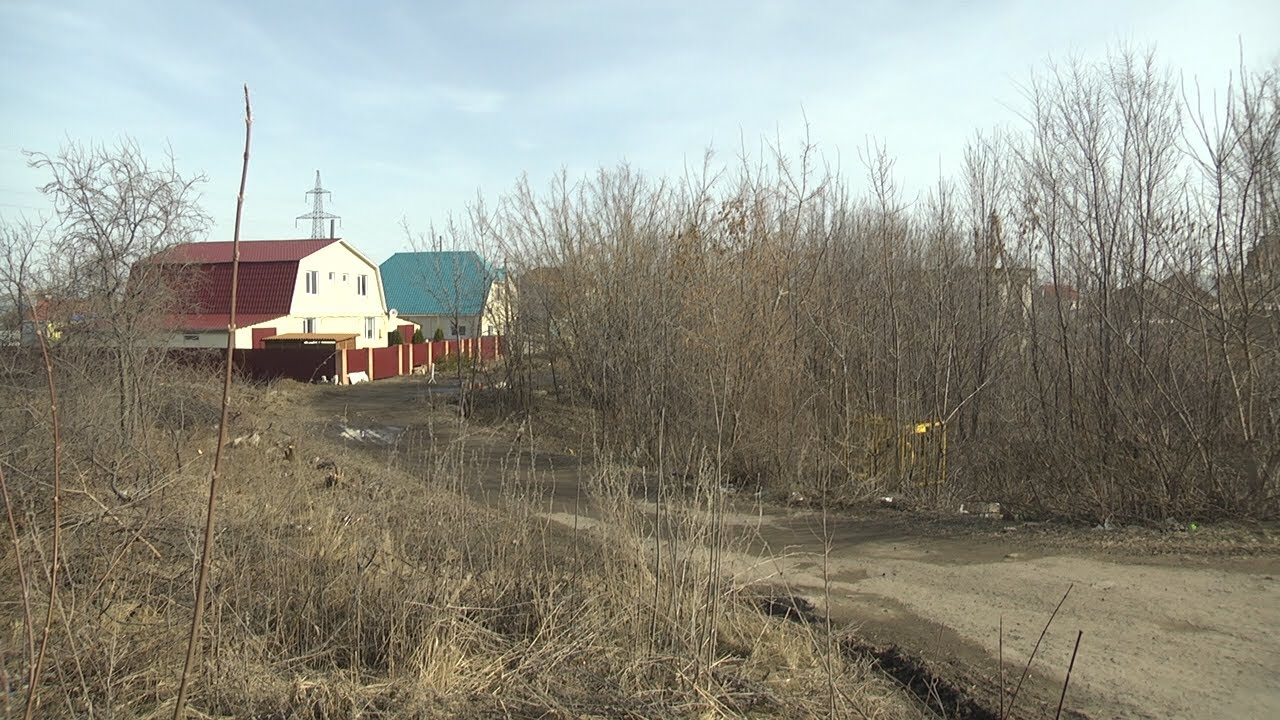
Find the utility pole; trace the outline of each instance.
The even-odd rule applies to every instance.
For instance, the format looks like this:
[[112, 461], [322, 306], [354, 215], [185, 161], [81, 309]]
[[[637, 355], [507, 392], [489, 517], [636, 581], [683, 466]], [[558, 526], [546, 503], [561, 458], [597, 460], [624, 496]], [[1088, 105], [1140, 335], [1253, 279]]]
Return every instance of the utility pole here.
[[332, 237], [334, 232], [334, 222], [341, 217], [324, 211], [324, 196], [332, 194], [321, 186], [320, 170], [316, 171], [315, 187], [304, 194], [312, 197], [312, 212], [296, 217], [295, 223], [300, 220], [312, 220], [311, 238], [316, 239], [326, 237], [324, 224], [324, 220], [330, 220], [329, 233], [328, 237]]

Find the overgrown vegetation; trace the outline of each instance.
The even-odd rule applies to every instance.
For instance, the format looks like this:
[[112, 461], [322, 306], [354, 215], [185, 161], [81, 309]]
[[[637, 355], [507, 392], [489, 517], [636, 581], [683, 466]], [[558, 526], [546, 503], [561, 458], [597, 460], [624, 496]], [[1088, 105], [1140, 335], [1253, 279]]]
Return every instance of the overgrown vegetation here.
[[[766, 617], [743, 589], [714, 577], [704, 549], [712, 539], [714, 516], [694, 503], [672, 518], [671, 536], [684, 544], [655, 567], [643, 519], [620, 473], [602, 467], [591, 483], [606, 521], [596, 533], [577, 533], [537, 515], [518, 468], [511, 468], [506, 507], [488, 508], [467, 501], [459, 491], [484, 470], [468, 461], [467, 440], [441, 441], [426, 472], [407, 475], [364, 453], [345, 450], [306, 425], [306, 393], [323, 391], [287, 383], [277, 388], [237, 387], [234, 394], [235, 440], [229, 448], [203, 642], [206, 662], [197, 667], [188, 704], [204, 715], [245, 717], [390, 717], [699, 716], [706, 712], [812, 718], [826, 713], [830, 666], [842, 708], [888, 717], [917, 714], [864, 666], [824, 655], [815, 629]], [[165, 377], [156, 392], [185, 399], [185, 411], [157, 421], [155, 436], [198, 430], [185, 444], [151, 453], [161, 471], [153, 483], [117, 497], [77, 443], [68, 443], [63, 569], [37, 717], [151, 717], [171, 712], [190, 614], [190, 605], [218, 393], [210, 377]], [[18, 387], [10, 378], [7, 392], [23, 407], [4, 418], [6, 429], [29, 423], [33, 431], [9, 445], [4, 466], [28, 581], [18, 581], [13, 544], [5, 542], [0, 584], [26, 592], [35, 617], [44, 617], [41, 559], [48, 550], [47, 463], [50, 438], [36, 385]], [[8, 682], [8, 717], [21, 717], [27, 663], [20, 604], [12, 594], [1, 608], [6, 636], [3, 666]], [[85, 409], [72, 401], [63, 414], [74, 419]]]
[[[864, 148], [865, 190], [857, 191], [810, 146], [722, 170], [712, 160], [684, 178], [646, 178], [625, 165], [574, 184], [563, 175], [541, 194], [523, 182], [498, 202], [473, 213], [472, 239], [497, 245], [525, 277], [511, 356], [511, 386], [525, 403], [548, 369], [561, 396], [587, 402], [600, 413], [607, 443], [656, 465], [693, 467], [710, 452], [721, 476], [827, 501], [893, 494], [954, 507], [959, 500], [999, 501], [1017, 513], [1064, 515], [1089, 520], [1224, 516], [1273, 517], [1280, 511], [1280, 291], [1276, 145], [1280, 119], [1277, 71], [1240, 73], [1222, 106], [1211, 108], [1150, 56], [1124, 52], [1097, 63], [1052, 64], [1023, 87], [1025, 128], [976, 135], [965, 149], [963, 167], [914, 202], [905, 198], [886, 149]], [[658, 453], [662, 434], [676, 441]]]
[[[300, 396], [282, 398], [280, 388], [238, 385], [225, 405], [209, 369], [176, 368], [163, 361], [163, 316], [174, 300], [132, 269], [137, 260], [186, 239], [203, 215], [177, 174], [151, 172], [134, 147], [64, 152], [51, 172], [70, 171], [73, 179], [51, 185], [59, 216], [47, 226], [17, 226], [2, 236], [23, 271], [5, 276], [23, 309], [34, 308], [36, 295], [63, 302], [62, 310], [30, 315], [23, 328], [50, 350], [49, 363], [33, 347], [7, 347], [0, 366], [0, 452], [7, 541], [0, 545], [0, 625], [0, 712], [6, 717], [157, 717], [167, 715], [258, 717], [626, 717], [731, 715], [814, 717], [836, 712], [895, 718], [920, 712], [863, 664], [841, 658], [823, 629], [768, 617], [753, 594], [725, 578], [718, 553], [733, 541], [723, 524], [722, 493], [704, 493], [658, 516], [668, 548], [659, 552], [648, 512], [633, 502], [627, 476], [608, 465], [593, 467], [590, 482], [601, 530], [577, 533], [545, 518], [521, 466], [500, 470], [507, 492], [496, 509], [468, 501], [462, 491], [477, 473], [459, 412], [440, 409], [457, 436], [438, 440], [409, 475], [325, 438], [327, 418], [310, 416], [304, 393], [325, 390], [292, 386]], [[225, 451], [214, 544], [205, 524], [210, 463]], [[192, 584], [200, 574], [202, 539], [210, 554], [206, 602]], [[189, 632], [199, 642], [189, 681], [181, 669]], [[63, 269], [84, 281], [77, 287], [52, 283]], [[219, 441], [219, 417], [230, 418], [230, 442]], [[92, 250], [64, 257], [59, 251], [72, 241]], [[720, 488], [706, 476], [697, 486]]]
[[[832, 628], [766, 618], [756, 597], [727, 577], [721, 558], [736, 542], [725, 526], [727, 482], [762, 486], [823, 504], [823, 524], [832, 502], [889, 493], [933, 503], [996, 499], [1014, 510], [1094, 519], [1280, 514], [1280, 396], [1276, 179], [1280, 105], [1276, 73], [1244, 74], [1218, 117], [1201, 114], [1152, 58], [1123, 53], [1100, 65], [1053, 66], [1026, 87], [1028, 129], [977, 136], [967, 149], [962, 171], [915, 203], [905, 200], [885, 149], [866, 148], [864, 195], [826, 167], [812, 144], [723, 172], [708, 159], [700, 174], [673, 181], [649, 180], [623, 166], [572, 186], [563, 176], [540, 196], [523, 183], [491, 209], [477, 208], [468, 239], [500, 245], [523, 279], [500, 395], [533, 409], [544, 380], [566, 402], [591, 408], [598, 457], [637, 459], [654, 482], [653, 507], [635, 502], [629, 473], [602, 461], [587, 478], [596, 532], [572, 532], [547, 518], [522, 461], [500, 469], [507, 492], [496, 507], [477, 506], [461, 492], [477, 475], [464, 416], [483, 393], [464, 392], [449, 419], [455, 435], [431, 441], [429, 469], [411, 475], [325, 439], [298, 396], [318, 388], [237, 386], [203, 644], [188, 704], [205, 715], [260, 717], [439, 716], [908, 716], [916, 712], [864, 667], [841, 658]], [[46, 391], [45, 364], [31, 347], [7, 349], [0, 368], [0, 450], [7, 540], [0, 558], [2, 711], [10, 717], [151, 717], [173, 711], [199, 556], [207, 474], [221, 405], [210, 376], [163, 363], [161, 321], [175, 299], [133, 267], [138, 259], [200, 234], [207, 221], [194, 196], [198, 180], [149, 164], [128, 144], [30, 156], [50, 176], [56, 219], [3, 226], [3, 280], [20, 337], [51, 338], [58, 402]], [[451, 355], [440, 366], [462, 378], [470, 362]]]

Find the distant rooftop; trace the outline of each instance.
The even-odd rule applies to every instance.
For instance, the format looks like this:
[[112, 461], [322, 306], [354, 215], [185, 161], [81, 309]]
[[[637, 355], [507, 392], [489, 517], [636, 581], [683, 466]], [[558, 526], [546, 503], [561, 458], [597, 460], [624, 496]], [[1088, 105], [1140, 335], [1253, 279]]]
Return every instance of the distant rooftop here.
[[438, 252], [397, 252], [381, 264], [380, 269], [388, 307], [396, 309], [401, 315], [481, 315], [492, 282], [502, 276], [501, 271], [491, 267], [475, 251], [442, 251]]

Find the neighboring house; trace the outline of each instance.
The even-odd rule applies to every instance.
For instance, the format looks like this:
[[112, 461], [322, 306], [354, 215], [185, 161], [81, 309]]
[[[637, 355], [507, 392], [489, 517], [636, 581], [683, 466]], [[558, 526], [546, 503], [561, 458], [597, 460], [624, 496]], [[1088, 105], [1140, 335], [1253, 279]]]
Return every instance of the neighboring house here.
[[380, 269], [386, 289], [388, 306], [398, 311], [400, 317], [421, 325], [424, 334], [429, 340], [438, 329], [446, 339], [504, 334], [507, 328], [514, 291], [504, 272], [487, 265], [475, 251], [446, 251], [442, 252], [398, 252], [381, 264]]
[[1261, 236], [1247, 255], [1245, 273], [1249, 276], [1257, 278], [1268, 278], [1280, 273], [1280, 233], [1269, 233]]
[[1060, 304], [1063, 311], [1073, 315], [1080, 307], [1081, 293], [1071, 285], [1046, 283], [1039, 286], [1036, 290], [1036, 300], [1050, 307], [1056, 307]]
[[1149, 279], [1141, 283], [1120, 288], [1112, 291], [1110, 299], [1110, 320], [1125, 329], [1126, 338], [1136, 337], [1140, 328], [1152, 329], [1169, 326], [1200, 328], [1204, 313], [1212, 312], [1217, 305], [1217, 300], [1213, 293], [1203, 287], [1196, 277], [1187, 273], [1171, 273], [1162, 280]]
[[[238, 279], [236, 348], [262, 348], [266, 338], [281, 334], [308, 333], [356, 333], [358, 348], [386, 346], [388, 332], [405, 322], [389, 316], [377, 266], [345, 240], [332, 239], [241, 241]], [[162, 265], [169, 284], [179, 292], [179, 305], [167, 320], [173, 332], [169, 345], [177, 347], [225, 347], [232, 271], [230, 241], [180, 244], [145, 261]]]
[[1248, 255], [1244, 275], [1244, 286], [1250, 302], [1255, 303], [1258, 309], [1271, 316], [1280, 314], [1280, 233], [1271, 233], [1262, 235]]
[[517, 289], [517, 299], [515, 316], [519, 321], [522, 332], [531, 350], [544, 351], [551, 349], [553, 338], [563, 337], [561, 323], [568, 299], [568, 294], [563, 271], [560, 267], [546, 266], [528, 269], [515, 277], [514, 282]]
[[20, 345], [34, 347], [39, 344], [38, 335], [43, 334], [46, 339], [52, 342], [61, 340], [65, 330], [77, 327], [84, 329], [92, 316], [88, 303], [80, 300], [71, 300], [42, 297], [35, 300], [34, 306], [23, 303], [21, 313], [22, 317], [18, 335]]

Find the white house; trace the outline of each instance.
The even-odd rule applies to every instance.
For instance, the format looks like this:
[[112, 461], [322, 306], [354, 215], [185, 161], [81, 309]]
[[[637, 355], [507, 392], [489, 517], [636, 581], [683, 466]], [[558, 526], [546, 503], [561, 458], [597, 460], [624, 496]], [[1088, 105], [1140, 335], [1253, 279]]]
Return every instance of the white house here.
[[502, 269], [490, 266], [474, 251], [397, 252], [381, 264], [380, 271], [386, 285], [389, 305], [397, 310], [400, 316], [421, 326], [426, 337], [431, 338], [438, 330], [443, 337], [451, 339], [505, 334], [513, 306], [514, 286]]
[[[341, 238], [241, 242], [237, 297], [236, 348], [261, 348], [266, 338], [285, 333], [356, 333], [358, 348], [387, 346], [387, 332], [409, 322], [389, 315], [377, 265]], [[167, 283], [176, 293], [176, 305], [168, 323], [172, 330], [171, 347], [225, 347], [230, 302], [232, 242], [183, 243], [145, 261], [161, 265]]]

